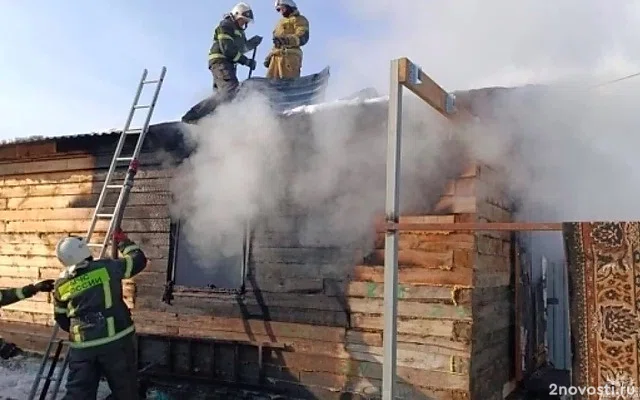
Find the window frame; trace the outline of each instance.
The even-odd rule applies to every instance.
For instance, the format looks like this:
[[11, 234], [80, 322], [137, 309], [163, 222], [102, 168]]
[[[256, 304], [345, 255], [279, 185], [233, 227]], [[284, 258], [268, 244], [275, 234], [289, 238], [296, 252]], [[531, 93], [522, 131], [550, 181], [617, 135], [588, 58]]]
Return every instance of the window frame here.
[[182, 220], [176, 220], [172, 219], [170, 224], [169, 239], [169, 255], [166, 279], [165, 294], [163, 297], [163, 301], [169, 304], [172, 299], [176, 296], [183, 296], [187, 297], [194, 294], [205, 294], [213, 297], [232, 298], [242, 296], [246, 293], [247, 285], [247, 281], [250, 277], [250, 259], [252, 239], [252, 232], [249, 222], [245, 223], [244, 236], [242, 247], [242, 261], [241, 266], [242, 282], [239, 288], [203, 288], [175, 284], [176, 270], [181, 267], [178, 264], [178, 252], [180, 240], [180, 229]]

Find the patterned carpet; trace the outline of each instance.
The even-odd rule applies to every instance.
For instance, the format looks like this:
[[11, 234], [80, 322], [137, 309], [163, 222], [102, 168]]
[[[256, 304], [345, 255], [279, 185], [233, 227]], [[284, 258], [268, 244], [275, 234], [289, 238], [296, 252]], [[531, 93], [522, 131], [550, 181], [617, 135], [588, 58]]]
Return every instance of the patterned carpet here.
[[[601, 392], [582, 397], [586, 399], [640, 399], [639, 372], [639, 343], [640, 321], [639, 317], [640, 299], [640, 222], [591, 222], [587, 223], [563, 223], [563, 231], [569, 266], [572, 335], [574, 348], [573, 373], [573, 386], [600, 388]], [[606, 386], [608, 395], [601, 395]], [[626, 390], [627, 396], [619, 395]]]

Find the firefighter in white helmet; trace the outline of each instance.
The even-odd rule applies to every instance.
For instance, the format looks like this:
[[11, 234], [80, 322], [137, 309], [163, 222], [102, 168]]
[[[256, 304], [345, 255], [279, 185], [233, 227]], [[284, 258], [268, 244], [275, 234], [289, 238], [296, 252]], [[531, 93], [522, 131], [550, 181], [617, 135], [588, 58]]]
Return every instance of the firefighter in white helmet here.
[[245, 35], [245, 30], [250, 22], [254, 22], [254, 14], [248, 3], [240, 2], [233, 7], [230, 13], [224, 15], [214, 32], [213, 41], [209, 54], [209, 68], [212, 74], [218, 102], [226, 101], [232, 99], [237, 92], [239, 85], [237, 74], [237, 64], [245, 65], [253, 71], [256, 67], [256, 61], [247, 57], [245, 53], [255, 49], [262, 42], [262, 37], [257, 35], [248, 40]]
[[305, 45], [309, 39], [309, 22], [299, 11], [296, 3], [292, 0], [276, 0], [275, 5], [276, 10], [282, 15], [273, 32], [273, 42], [274, 46], [264, 61], [264, 65], [267, 69], [266, 77], [273, 79], [288, 79], [300, 77], [302, 64], [303, 53], [301, 47]]
[[135, 327], [129, 310], [123, 299], [122, 280], [130, 278], [143, 270], [147, 263], [145, 253], [118, 228], [112, 237], [124, 258], [94, 260], [88, 247], [83, 238], [72, 236], [61, 239], [56, 248], [56, 255], [65, 268], [59, 279], [55, 282], [53, 291], [54, 305], [54, 316], [61, 329], [69, 333], [69, 369], [64, 400], [78, 400], [95, 399], [101, 375], [105, 375], [114, 398], [138, 400], [137, 361], [135, 347]]

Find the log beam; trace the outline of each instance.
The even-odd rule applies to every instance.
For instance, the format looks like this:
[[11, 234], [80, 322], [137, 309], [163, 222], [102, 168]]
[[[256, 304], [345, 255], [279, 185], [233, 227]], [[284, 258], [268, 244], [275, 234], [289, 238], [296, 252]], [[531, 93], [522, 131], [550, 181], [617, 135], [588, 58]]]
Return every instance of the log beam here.
[[454, 231], [458, 232], [463, 231], [562, 231], [562, 223], [530, 222], [498, 222], [476, 223], [395, 223], [389, 222], [382, 224], [377, 224], [376, 229], [379, 231]]
[[448, 119], [457, 122], [469, 121], [474, 118], [465, 108], [457, 107], [454, 113], [448, 112], [447, 101], [450, 95], [431, 78], [407, 58], [405, 57], [398, 59], [399, 65], [398, 78], [398, 82], [432, 107], [442, 115]]

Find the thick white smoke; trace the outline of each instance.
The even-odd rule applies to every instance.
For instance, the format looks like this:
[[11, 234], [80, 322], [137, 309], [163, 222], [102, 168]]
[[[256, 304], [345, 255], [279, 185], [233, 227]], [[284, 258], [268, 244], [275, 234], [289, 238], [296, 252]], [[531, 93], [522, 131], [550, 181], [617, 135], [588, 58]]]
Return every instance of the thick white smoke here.
[[[461, 165], [455, 142], [461, 139], [481, 161], [509, 169], [509, 186], [519, 205], [519, 220], [639, 219], [640, 215], [636, 202], [639, 189], [635, 153], [640, 115], [634, 109], [636, 95], [623, 90], [627, 83], [612, 85], [609, 89], [587, 90], [588, 84], [640, 70], [640, 8], [636, 2], [622, 1], [614, 7], [599, 1], [560, 0], [548, 4], [537, 1], [458, 1], [454, 3], [369, 0], [346, 0], [344, 4], [355, 20], [379, 20], [379, 31], [329, 42], [326, 49], [334, 72], [330, 90], [341, 95], [374, 85], [381, 93], [387, 90], [389, 59], [405, 55], [417, 63], [440, 84], [449, 89], [545, 82], [561, 79], [571, 83], [549, 89], [532, 87], [495, 95], [484, 103], [485, 112], [495, 116], [488, 125], [474, 127], [451, 138], [444, 120], [419, 101], [409, 102], [404, 116], [402, 205], [405, 211], [423, 211], [433, 204], [445, 183]], [[230, 253], [237, 251], [238, 236], [244, 220], [303, 210], [308, 216], [297, 231], [301, 244], [330, 245], [351, 244], [370, 232], [371, 216], [380, 214], [384, 205], [386, 138], [386, 106], [350, 107], [282, 120], [272, 114], [262, 98], [257, 97], [220, 107], [215, 115], [192, 129], [199, 148], [181, 168], [174, 185], [174, 213], [186, 219], [185, 234], [203, 257], [211, 254], [211, 248]]]
[[[511, 86], [565, 78], [570, 79], [596, 74], [605, 77], [615, 77], [640, 71], [640, 2], [633, 0], [616, 1], [616, 7], [599, 0], [567, 0], [547, 1], [523, 0], [515, 2], [506, 0], [461, 0], [453, 2], [400, 0], [346, 0], [340, 4], [353, 20], [353, 26], [363, 27], [351, 35], [341, 35], [327, 42], [326, 54], [332, 67], [334, 87], [347, 93], [370, 85], [387, 92], [388, 60], [399, 57], [408, 57], [423, 67], [425, 71], [444, 87], [453, 90], [495, 86]], [[320, 38], [313, 42], [316, 47]]]
[[[384, 206], [387, 103], [348, 106], [280, 118], [272, 113], [263, 97], [256, 95], [221, 107], [189, 131], [198, 148], [179, 169], [173, 183], [173, 213], [184, 221], [183, 233], [201, 258], [214, 258], [218, 250], [225, 256], [231, 256], [238, 251], [238, 239], [247, 220], [257, 223], [277, 223], [280, 216], [300, 215], [295, 233], [299, 244], [305, 246], [371, 246], [372, 225], [375, 217], [382, 215]], [[440, 117], [416, 100], [406, 102], [402, 182], [405, 188], [402, 197], [402, 208], [409, 212], [426, 212], [437, 201], [447, 179], [460, 172], [463, 164], [455, 159], [462, 157], [459, 148], [445, 127], [438, 124]]]

